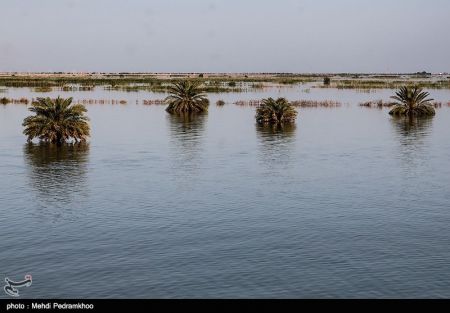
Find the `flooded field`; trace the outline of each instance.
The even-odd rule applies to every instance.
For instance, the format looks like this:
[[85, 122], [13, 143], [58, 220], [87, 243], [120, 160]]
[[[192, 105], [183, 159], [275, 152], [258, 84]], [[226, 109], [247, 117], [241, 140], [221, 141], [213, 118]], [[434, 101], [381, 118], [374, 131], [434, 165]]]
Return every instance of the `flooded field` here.
[[[360, 91], [350, 89], [316, 88], [315, 83], [306, 82], [300, 85], [264, 87], [243, 92], [211, 93], [209, 113], [193, 119], [181, 119], [167, 114], [160, 102], [167, 95], [161, 92], [110, 90], [98, 86], [85, 90], [0, 87], [0, 97], [19, 100], [0, 105], [0, 275], [21, 278], [26, 272], [33, 275], [33, 287], [22, 290], [23, 298], [104, 298], [267, 297], [271, 298], [350, 297], [448, 297], [450, 293], [449, 249], [450, 233], [450, 166], [450, 89], [430, 89], [431, 97], [441, 103], [434, 118], [408, 121], [390, 118], [388, 108], [359, 106], [369, 101], [388, 100], [395, 91], [388, 89]], [[86, 105], [91, 122], [91, 140], [86, 145], [55, 148], [40, 144], [28, 145], [21, 125], [31, 101], [37, 97], [55, 97], [59, 95]], [[296, 125], [280, 132], [255, 125], [255, 106], [251, 103], [267, 97], [285, 97], [291, 101], [301, 101]], [[225, 105], [215, 106], [220, 99]]]

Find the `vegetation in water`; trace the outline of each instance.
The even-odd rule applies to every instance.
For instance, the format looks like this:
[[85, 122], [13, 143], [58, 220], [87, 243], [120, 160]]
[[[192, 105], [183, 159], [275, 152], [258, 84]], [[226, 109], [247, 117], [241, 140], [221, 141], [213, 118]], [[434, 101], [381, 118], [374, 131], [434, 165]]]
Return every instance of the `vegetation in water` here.
[[10, 103], [11, 101], [9, 98], [3, 97], [1, 98], [0, 99], [0, 104], [1, 104], [5, 105]]
[[200, 87], [200, 84], [197, 82], [192, 82], [187, 80], [177, 83], [173, 84], [169, 89], [169, 96], [165, 100], [168, 104], [166, 111], [170, 113], [196, 113], [205, 112], [208, 110], [209, 102], [206, 95]]
[[[171, 84], [184, 80], [188, 80], [200, 82], [208, 92], [244, 92], [250, 89], [258, 89], [266, 87], [263, 83], [271, 83], [274, 85], [290, 85], [301, 84], [309, 82], [320, 82], [321, 76], [317, 74], [302, 74], [264, 73], [247, 75], [241, 74], [214, 74], [210, 75], [194, 74], [163, 74], [141, 73], [96, 73], [82, 74], [60, 73], [37, 73], [35, 74], [6, 75], [0, 76], [0, 86], [11, 87], [21, 87], [40, 88], [36, 91], [43, 92], [49, 91], [54, 87], [58, 88], [62, 91], [92, 90], [97, 86], [103, 86], [106, 90], [136, 91], [140, 90], [158, 92], [166, 92]], [[343, 74], [345, 78], [348, 75]]]
[[152, 100], [143, 100], [143, 104], [146, 105], [166, 105], [166, 103], [164, 99], [154, 99]]
[[295, 100], [297, 101], [292, 101], [291, 104], [296, 107], [309, 108], [319, 108], [317, 107], [326, 108], [335, 108], [343, 106], [340, 102], [331, 100], [324, 100], [320, 101], [310, 100]]
[[288, 102], [285, 98], [279, 98], [276, 100], [272, 98], [268, 98], [263, 100], [261, 105], [257, 108], [256, 113], [256, 119], [257, 123], [262, 124], [272, 124], [272, 125], [288, 123], [294, 123], [297, 116], [297, 112], [292, 104]]
[[[320, 101], [312, 100], [295, 100], [290, 102], [291, 105], [295, 107], [310, 108], [319, 108], [317, 107], [326, 108], [335, 108], [343, 106], [340, 102], [331, 100], [324, 100]], [[235, 105], [242, 106], [260, 106], [264, 103], [264, 99], [260, 100], [250, 100], [244, 101], [242, 100], [234, 102]]]
[[380, 89], [397, 89], [402, 87], [406, 85], [411, 85], [417, 86], [422, 88], [435, 89], [450, 89], [450, 80], [438, 80], [434, 81], [429, 79], [425, 80], [424, 79], [420, 80], [410, 78], [398, 79], [400, 78], [392, 79], [369, 79], [360, 78], [356, 79], [350, 79], [352, 80], [345, 79], [337, 80], [329, 85], [324, 84], [322, 87], [326, 88], [349, 89], [363, 90]]
[[401, 88], [396, 94], [397, 95], [390, 97], [397, 101], [396, 106], [388, 113], [395, 116], [431, 116], [435, 115], [435, 111], [434, 107], [430, 103], [434, 100], [429, 98], [430, 93], [422, 91], [423, 89], [416, 87], [411, 88], [406, 86]]
[[1, 104], [5, 105], [10, 103], [17, 104], [23, 104], [27, 105], [29, 102], [29, 100], [27, 98], [13, 99], [8, 98], [4, 97], [2, 98], [0, 98], [0, 104]]
[[28, 142], [38, 137], [41, 141], [54, 143], [59, 145], [67, 141], [72, 139], [76, 142], [84, 142], [89, 137], [90, 131], [90, 127], [88, 121], [88, 117], [84, 114], [88, 111], [82, 104], [72, 104], [72, 98], [64, 99], [59, 97], [53, 100], [49, 98], [37, 98], [37, 101], [33, 102], [32, 107], [28, 110], [35, 114], [25, 118], [23, 124], [24, 128], [24, 133], [28, 138]]
[[396, 105], [396, 103], [391, 101], [387, 102], [383, 100], [379, 99], [381, 100], [369, 101], [363, 102], [359, 104], [359, 106], [369, 108], [377, 108], [381, 109], [385, 107], [391, 107]]
[[44, 93], [48, 92], [52, 92], [53, 91], [52, 87], [46, 86], [39, 86], [34, 88], [34, 92]]
[[367, 90], [376, 89], [395, 89], [408, 84], [431, 89], [450, 89], [450, 81], [449, 77], [411, 74], [360, 74], [338, 73], [326, 75], [318, 74], [273, 73], [245, 74], [210, 74], [206, 75], [198, 74], [163, 74], [141, 73], [123, 73], [115, 74], [99, 73], [81, 74], [59, 73], [42, 73], [38, 74], [5, 75], [0, 76], [0, 87], [27, 87], [34, 88], [38, 92], [47, 92], [57, 88], [62, 91], [87, 91], [92, 90], [97, 86], [102, 86], [108, 90], [117, 90], [130, 92], [137, 91], [167, 92], [168, 88], [173, 84], [185, 80], [189, 80], [201, 83], [206, 91], [211, 93], [230, 92], [245, 92], [245, 91], [265, 88], [268, 84], [274, 86], [283, 86], [311, 83], [312, 87]]

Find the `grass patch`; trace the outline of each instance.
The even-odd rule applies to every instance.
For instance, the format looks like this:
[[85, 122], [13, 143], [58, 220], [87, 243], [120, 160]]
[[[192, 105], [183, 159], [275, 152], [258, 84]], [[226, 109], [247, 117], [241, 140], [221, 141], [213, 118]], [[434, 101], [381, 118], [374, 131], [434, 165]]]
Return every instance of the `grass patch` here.
[[4, 105], [12, 103], [13, 104], [21, 104], [28, 105], [29, 101], [27, 98], [13, 99], [8, 98], [4, 97], [3, 97], [1, 98], [0, 99], [0, 104]]

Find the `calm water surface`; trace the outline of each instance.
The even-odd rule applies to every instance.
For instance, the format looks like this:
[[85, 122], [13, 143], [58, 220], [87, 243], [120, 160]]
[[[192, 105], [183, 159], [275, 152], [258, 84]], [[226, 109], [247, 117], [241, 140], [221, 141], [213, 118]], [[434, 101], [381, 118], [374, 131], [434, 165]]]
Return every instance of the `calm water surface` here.
[[[21, 290], [23, 298], [84, 298], [301, 297], [450, 297], [450, 108], [441, 108], [434, 119], [409, 122], [391, 119], [386, 110], [359, 108], [357, 102], [374, 99], [387, 99], [392, 92], [362, 93], [346, 90], [269, 89], [256, 93], [211, 95], [212, 104], [221, 97], [230, 103], [221, 108], [212, 105], [209, 114], [194, 119], [170, 117], [161, 106], [143, 106], [141, 100], [164, 98], [163, 94], [108, 92], [99, 89], [92, 92], [58, 93], [64, 96], [72, 95], [77, 99], [127, 99], [128, 105], [88, 105], [92, 126], [92, 139], [88, 145], [65, 147], [57, 151], [45, 145], [27, 145], [20, 123], [28, 113], [24, 105], [0, 105], [0, 282], [6, 277], [19, 280], [27, 273], [33, 274], [33, 286]], [[231, 105], [236, 100], [258, 99], [267, 96], [286, 96], [290, 99], [340, 100], [345, 105], [335, 109], [301, 109], [297, 125], [282, 131], [258, 128], [254, 122], [254, 108]], [[43, 96], [26, 89], [8, 89], [4, 95], [13, 98]], [[434, 99], [450, 101], [450, 91], [432, 91]]]

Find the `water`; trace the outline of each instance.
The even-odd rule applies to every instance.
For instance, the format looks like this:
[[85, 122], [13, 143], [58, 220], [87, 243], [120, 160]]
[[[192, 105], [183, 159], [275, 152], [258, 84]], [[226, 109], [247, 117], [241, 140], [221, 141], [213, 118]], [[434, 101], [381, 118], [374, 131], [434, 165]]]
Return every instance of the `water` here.
[[[33, 285], [20, 291], [25, 298], [111, 298], [266, 297], [273, 298], [450, 297], [450, 206], [450, 169], [448, 162], [450, 155], [450, 108], [439, 109], [436, 118], [408, 123], [391, 119], [386, 110], [359, 108], [357, 102], [375, 99], [386, 99], [393, 92], [387, 90], [374, 93], [300, 88], [267, 89], [258, 93], [211, 95], [212, 103], [221, 98], [230, 103], [223, 107], [211, 106], [209, 114], [195, 119], [181, 119], [167, 115], [162, 106], [143, 106], [141, 99], [164, 98], [163, 94], [109, 92], [105, 91], [58, 93], [78, 99], [126, 99], [128, 105], [88, 105], [92, 128], [92, 139], [88, 145], [67, 147], [59, 150], [43, 145], [27, 145], [20, 122], [28, 113], [24, 105], [0, 105], [0, 278], [22, 279], [26, 273], [33, 274]], [[235, 106], [229, 102], [283, 95], [291, 99], [326, 99], [343, 101], [344, 106], [334, 109], [301, 109], [297, 125], [282, 132], [257, 127], [254, 122], [254, 108]], [[13, 98], [40, 96], [26, 89], [8, 89], [5, 96]], [[450, 91], [432, 91], [434, 98], [447, 102], [450, 98]]]

